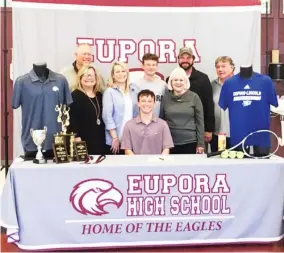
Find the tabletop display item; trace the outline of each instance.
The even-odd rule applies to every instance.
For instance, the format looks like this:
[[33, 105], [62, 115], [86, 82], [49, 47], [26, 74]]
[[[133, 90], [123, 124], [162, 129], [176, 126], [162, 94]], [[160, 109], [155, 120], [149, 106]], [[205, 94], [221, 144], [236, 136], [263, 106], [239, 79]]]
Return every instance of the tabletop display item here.
[[43, 164], [47, 162], [42, 153], [42, 146], [46, 138], [47, 132], [47, 128], [45, 125], [44, 129], [39, 130], [35, 130], [32, 128], [31, 127], [30, 131], [33, 141], [37, 147], [37, 152], [36, 156], [33, 160], [33, 162], [39, 164]]
[[67, 128], [70, 124], [70, 117], [69, 112], [70, 108], [65, 105], [61, 104], [60, 105], [56, 105], [55, 109], [58, 113], [57, 122], [61, 123], [61, 132], [54, 135], [53, 148], [55, 158], [54, 158], [57, 163], [63, 163], [67, 162], [76, 161], [77, 159], [75, 153], [74, 143], [76, 134], [72, 132], [70, 133], [67, 132]]

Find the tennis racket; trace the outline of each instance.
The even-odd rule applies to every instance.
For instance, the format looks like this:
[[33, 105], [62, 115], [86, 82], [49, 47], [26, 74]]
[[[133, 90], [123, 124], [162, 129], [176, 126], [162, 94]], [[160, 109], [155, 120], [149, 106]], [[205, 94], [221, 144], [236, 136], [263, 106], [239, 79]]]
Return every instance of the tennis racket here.
[[[207, 153], [207, 157], [211, 157], [221, 155], [221, 157], [226, 158], [230, 157], [231, 158], [244, 158], [244, 156], [248, 157], [249, 158], [261, 159], [265, 159], [269, 158], [275, 154], [278, 150], [280, 145], [280, 141], [278, 136], [273, 132], [269, 130], [258, 130], [256, 131], [255, 131], [246, 136], [241, 142], [234, 146], [229, 149], [225, 149], [220, 151], [209, 153]], [[247, 151], [246, 143], [247, 139], [260, 133], [269, 133], [274, 136], [277, 140], [277, 145], [274, 151], [274, 152], [271, 153], [267, 155], [261, 157], [257, 157], [249, 154]], [[242, 147], [242, 150], [244, 151], [233, 151], [238, 147]]]

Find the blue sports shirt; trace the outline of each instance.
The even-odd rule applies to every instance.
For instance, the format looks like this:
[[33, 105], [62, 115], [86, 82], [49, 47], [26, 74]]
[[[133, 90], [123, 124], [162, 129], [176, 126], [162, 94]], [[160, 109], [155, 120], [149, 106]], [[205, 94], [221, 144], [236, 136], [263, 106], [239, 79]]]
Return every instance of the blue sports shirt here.
[[[278, 105], [278, 101], [274, 85], [271, 78], [268, 76], [257, 73], [253, 73], [250, 79], [244, 79], [238, 74], [225, 81], [221, 90], [219, 101], [219, 106], [225, 111], [228, 107], [229, 112], [230, 126], [230, 132], [231, 136], [230, 145], [233, 146], [239, 143], [250, 133], [257, 130], [270, 130], [270, 105], [277, 107]], [[245, 144], [250, 146], [254, 145], [260, 147], [270, 147], [270, 133], [260, 133], [248, 138]]]

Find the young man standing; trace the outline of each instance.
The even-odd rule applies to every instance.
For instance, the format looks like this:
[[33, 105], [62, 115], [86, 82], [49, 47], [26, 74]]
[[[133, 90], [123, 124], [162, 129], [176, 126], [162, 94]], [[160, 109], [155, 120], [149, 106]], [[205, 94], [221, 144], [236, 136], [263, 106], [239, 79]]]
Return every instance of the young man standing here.
[[155, 105], [154, 110], [153, 112], [155, 116], [159, 117], [160, 111], [160, 107], [161, 101], [166, 89], [166, 82], [157, 77], [156, 74], [158, 66], [158, 56], [154, 54], [148, 53], [143, 56], [142, 61], [142, 65], [144, 72], [144, 76], [140, 79], [139, 79], [133, 82], [140, 90], [144, 90], [147, 89], [152, 91], [155, 95]]
[[138, 94], [138, 99], [139, 115], [135, 118], [131, 120], [126, 123], [124, 128], [121, 146], [121, 149], [124, 149], [126, 155], [143, 154], [160, 154], [165, 155], [169, 154], [169, 150], [174, 146], [171, 134], [167, 123], [163, 120], [153, 115], [153, 109], [155, 105], [155, 95], [152, 91], [148, 90], [141, 90]]

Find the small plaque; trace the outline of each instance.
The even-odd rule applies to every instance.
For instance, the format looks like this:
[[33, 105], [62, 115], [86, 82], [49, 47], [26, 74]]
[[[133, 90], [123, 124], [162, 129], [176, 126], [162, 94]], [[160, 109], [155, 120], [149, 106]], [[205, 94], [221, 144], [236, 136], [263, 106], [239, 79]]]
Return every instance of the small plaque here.
[[58, 163], [67, 163], [69, 162], [68, 157], [68, 155], [65, 145], [60, 143], [61, 144], [53, 144], [53, 149], [55, 162]]
[[87, 146], [85, 141], [81, 141], [79, 142], [74, 142], [75, 153], [76, 155], [77, 161], [85, 161], [88, 156]]

